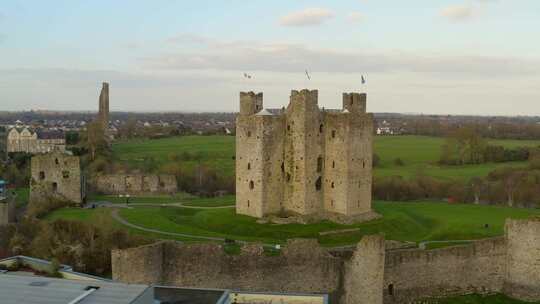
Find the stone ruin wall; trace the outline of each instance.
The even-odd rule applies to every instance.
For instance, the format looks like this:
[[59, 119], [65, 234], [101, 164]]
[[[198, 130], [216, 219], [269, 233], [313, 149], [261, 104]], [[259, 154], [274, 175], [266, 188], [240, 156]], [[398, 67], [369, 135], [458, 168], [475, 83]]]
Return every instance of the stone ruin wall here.
[[526, 220], [507, 220], [505, 236], [476, 241], [470, 244], [431, 250], [411, 249], [385, 249], [384, 238], [380, 236], [365, 236], [352, 252], [333, 253], [320, 247], [315, 240], [292, 240], [279, 256], [265, 256], [260, 246], [254, 245], [245, 246], [240, 255], [226, 255], [220, 245], [212, 244], [179, 245], [174, 243], [162, 243], [124, 250], [115, 250], [112, 254], [113, 279], [128, 283], [154, 283], [177, 286], [236, 289], [252, 291], [283, 292], [328, 293], [332, 303], [371, 303], [376, 304], [413, 303], [422, 299], [477, 293], [504, 293], [519, 300], [540, 301], [540, 219]]
[[33, 156], [31, 160], [30, 193], [29, 202], [38, 202], [48, 198], [64, 200], [78, 204], [82, 204], [84, 197], [84, 180], [81, 175], [80, 162], [79, 157], [73, 156], [58, 152], [59, 153], [51, 153]]
[[[168, 242], [124, 250], [113, 250], [112, 255], [113, 280], [129, 283], [149, 283], [177, 286], [244, 290], [257, 292], [324, 293], [329, 294], [330, 302], [350, 304], [365, 303], [383, 303], [377, 300], [382, 291], [382, 271], [384, 255], [384, 241], [381, 236], [364, 239], [357, 247], [359, 262], [346, 264], [345, 260], [332, 255], [325, 249], [320, 247], [315, 240], [291, 240], [279, 256], [265, 256], [261, 245], [245, 245], [239, 255], [227, 255], [221, 246], [216, 244], [202, 244], [184, 245]], [[357, 290], [349, 295], [343, 288], [344, 284], [353, 284]], [[357, 268], [355, 278], [348, 278], [346, 268]], [[362, 280], [362, 276], [367, 276], [370, 280]]]
[[505, 294], [526, 301], [536, 301], [540, 300], [540, 217], [526, 221], [522, 220], [507, 220], [506, 225], [507, 257], [506, 264], [507, 270], [506, 279], [503, 290]]
[[169, 194], [177, 192], [177, 183], [175, 175], [159, 175], [129, 174], [110, 174], [108, 175], [97, 175], [92, 182], [95, 191], [105, 194], [134, 194], [132, 195], [149, 193], [158, 194]]
[[485, 293], [501, 291], [503, 285], [505, 273], [506, 243], [504, 237], [496, 238], [477, 241], [469, 245], [457, 246], [431, 250], [414, 249], [408, 250], [393, 250], [386, 253], [384, 273], [384, 303], [407, 303], [421, 298], [460, 295], [470, 293]]
[[15, 205], [15, 201], [12, 197], [8, 197], [0, 201], [0, 226], [9, 224], [14, 222], [16, 215], [15, 217], [16, 210]]

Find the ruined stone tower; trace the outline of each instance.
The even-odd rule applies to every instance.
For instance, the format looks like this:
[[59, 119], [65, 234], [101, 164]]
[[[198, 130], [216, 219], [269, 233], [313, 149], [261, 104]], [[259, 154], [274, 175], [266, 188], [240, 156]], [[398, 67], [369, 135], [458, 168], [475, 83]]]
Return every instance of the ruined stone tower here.
[[285, 110], [267, 110], [263, 108], [263, 93], [244, 92], [240, 93], [240, 112], [237, 118], [236, 147], [237, 200], [236, 205], [237, 213], [258, 217], [276, 214], [295, 215], [312, 219], [329, 219], [341, 222], [347, 222], [370, 219], [376, 216], [371, 209], [372, 157], [372, 141], [373, 119], [371, 114], [366, 113], [366, 94], [352, 93], [343, 93], [343, 110], [320, 110], [318, 104], [318, 92], [314, 90], [291, 91], [290, 102]]
[[103, 82], [101, 92], [99, 98], [99, 108], [98, 119], [99, 121], [102, 125], [103, 130], [107, 130], [108, 129], [109, 117], [109, 85], [107, 82]]

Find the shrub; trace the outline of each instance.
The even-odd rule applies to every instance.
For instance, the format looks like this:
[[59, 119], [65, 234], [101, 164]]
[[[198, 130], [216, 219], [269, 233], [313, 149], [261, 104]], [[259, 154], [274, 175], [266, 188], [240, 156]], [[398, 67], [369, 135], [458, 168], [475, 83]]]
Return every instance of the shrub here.
[[394, 161], [394, 164], [397, 166], [403, 166], [405, 165], [404, 161], [400, 158], [396, 158]]

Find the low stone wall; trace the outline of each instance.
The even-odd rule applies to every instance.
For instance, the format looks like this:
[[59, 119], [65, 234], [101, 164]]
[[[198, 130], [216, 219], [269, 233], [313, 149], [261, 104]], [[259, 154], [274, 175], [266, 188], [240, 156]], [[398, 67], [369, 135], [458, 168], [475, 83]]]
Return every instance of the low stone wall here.
[[106, 194], [140, 194], [149, 193], [164, 194], [175, 193], [177, 190], [177, 184], [176, 177], [172, 175], [155, 175], [133, 174], [112, 174], [108, 175], [99, 175], [94, 178], [93, 185], [96, 191]]
[[[247, 245], [242, 248], [240, 255], [227, 255], [220, 244], [202, 244], [184, 245], [168, 242], [126, 250], [116, 250], [112, 252], [112, 261], [113, 279], [128, 283], [137, 283], [156, 284], [191, 287], [229, 289], [263, 292], [324, 293], [329, 294], [330, 302], [351, 304], [362, 303], [383, 304], [372, 294], [382, 294], [382, 290], [376, 288], [382, 285], [382, 273], [384, 250], [384, 240], [380, 237], [368, 238], [359, 244], [357, 250], [360, 255], [367, 257], [374, 263], [350, 264], [347, 268], [358, 268], [354, 278], [347, 278], [343, 259], [333, 256], [325, 249], [319, 246], [316, 240], [290, 240], [280, 256], [266, 256], [261, 245]], [[343, 289], [344, 282], [354, 283], [358, 291], [353, 293], [345, 293]], [[357, 273], [375, 278], [380, 272], [380, 281], [358, 281]], [[368, 272], [374, 272], [372, 277]]]
[[414, 249], [410, 250], [393, 250], [386, 253], [384, 273], [384, 303], [406, 303], [420, 298], [459, 295], [475, 292], [480, 293], [499, 292], [502, 288], [504, 282], [506, 261], [506, 243], [503, 237], [472, 242], [472, 244], [431, 250]]
[[332, 252], [320, 247], [315, 240], [291, 240], [279, 256], [266, 256], [260, 245], [247, 245], [242, 248], [240, 255], [227, 255], [219, 244], [180, 245], [176, 243], [162, 243], [125, 250], [115, 250], [112, 254], [113, 279], [128, 283], [148, 283], [192, 287], [231, 289], [268, 292], [326, 293], [330, 295], [330, 303], [356, 304], [361, 303], [379, 304], [410, 303], [423, 299], [475, 293], [487, 293], [502, 292], [514, 298], [529, 301], [540, 301], [540, 219], [506, 220], [506, 236], [481, 240], [464, 245], [432, 250], [410, 249], [386, 250], [383, 236], [365, 236], [354, 250]]

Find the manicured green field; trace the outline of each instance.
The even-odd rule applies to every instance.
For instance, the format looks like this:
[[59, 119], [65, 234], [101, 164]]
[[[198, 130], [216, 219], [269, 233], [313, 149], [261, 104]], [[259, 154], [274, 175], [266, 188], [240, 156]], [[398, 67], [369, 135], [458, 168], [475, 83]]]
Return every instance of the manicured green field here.
[[112, 209], [108, 208], [85, 209], [77, 208], [63, 208], [52, 212], [44, 218], [49, 221], [60, 220], [78, 221], [95, 224], [95, 223], [104, 222], [110, 223], [114, 228], [125, 229], [133, 234], [144, 236], [154, 240], [169, 239], [187, 242], [200, 242], [200, 240], [191, 238], [171, 236], [147, 232], [125, 226], [113, 220], [111, 216]]
[[233, 195], [226, 195], [222, 197], [203, 198], [205, 197], [197, 198], [192, 198], [181, 203], [185, 206], [206, 207], [208, 207], [235, 206], [235, 196]]
[[[202, 163], [223, 172], [228, 175], [232, 175], [234, 171], [235, 137], [231, 136], [184, 136], [178, 137], [150, 140], [136, 140], [120, 142], [113, 145], [113, 155], [116, 160], [125, 161], [132, 163], [141, 162], [144, 157], [152, 157], [157, 161], [164, 164], [172, 155], [185, 153], [200, 154]], [[185, 161], [185, 167], [191, 169], [199, 162], [197, 160]]]
[[[398, 175], [409, 178], [421, 173], [441, 179], [468, 179], [475, 176], [484, 176], [497, 167], [508, 166], [526, 166], [525, 162], [506, 163], [458, 166], [440, 166], [435, 163], [439, 160], [442, 146], [445, 142], [445, 138], [420, 136], [376, 136], [374, 144], [374, 151], [381, 159], [380, 166], [375, 169], [375, 176], [389, 176]], [[165, 163], [172, 155], [187, 152], [201, 155], [201, 162], [230, 176], [234, 174], [234, 170], [235, 138], [231, 136], [185, 136], [179, 137], [151, 140], [139, 140], [120, 142], [113, 145], [113, 153], [116, 160], [123, 161], [133, 164], [141, 163], [144, 157], [153, 157], [160, 163]], [[507, 147], [532, 146], [540, 146], [540, 141], [500, 140], [494, 140], [489, 142]], [[191, 169], [199, 162], [194, 160], [184, 161], [184, 165], [187, 169]], [[403, 161], [404, 166], [398, 166], [394, 162], [397, 157]]]
[[[145, 195], [141, 196], [133, 195], [129, 197], [129, 204], [154, 204], [158, 205], [165, 204], [181, 204], [185, 206], [204, 207], [210, 207], [231, 206], [235, 204], [235, 195], [227, 195], [220, 197], [211, 197], [207, 198], [194, 196], [187, 193], [180, 192], [173, 195]], [[88, 197], [88, 202], [109, 202], [115, 204], [125, 204], [127, 198], [116, 195], [103, 195], [93, 194]]]
[[[540, 209], [516, 209], [502, 207], [439, 203], [433, 202], [402, 203], [392, 202], [374, 202], [374, 209], [384, 217], [367, 223], [350, 226], [341, 225], [329, 222], [306, 225], [296, 224], [281, 225], [265, 224], [258, 224], [254, 218], [235, 214], [234, 208], [216, 209], [198, 209], [167, 207], [141, 207], [120, 210], [120, 215], [129, 222], [144, 227], [169, 232], [228, 238], [269, 243], [281, 243], [290, 238], [317, 238], [321, 244], [328, 246], [336, 246], [356, 243], [366, 234], [384, 233], [387, 239], [416, 242], [432, 240], [469, 240], [502, 235], [505, 217], [524, 218], [533, 215], [540, 215]], [[88, 220], [88, 212], [94, 212], [91, 210], [69, 211], [67, 215], [63, 209], [50, 214], [49, 219], [64, 218]], [[361, 228], [356, 232], [320, 236], [318, 232], [343, 229], [352, 227]]]
[[[131, 204], [135, 203], [144, 204], [168, 204], [181, 202], [187, 200], [191, 200], [195, 198], [195, 197], [187, 193], [180, 192], [173, 195], [141, 195], [143, 196], [131, 195], [129, 198], [129, 203]], [[87, 199], [87, 201], [92, 202], [108, 202], [116, 204], [126, 204], [126, 197], [122, 197], [117, 195], [107, 195], [91, 194]]]

